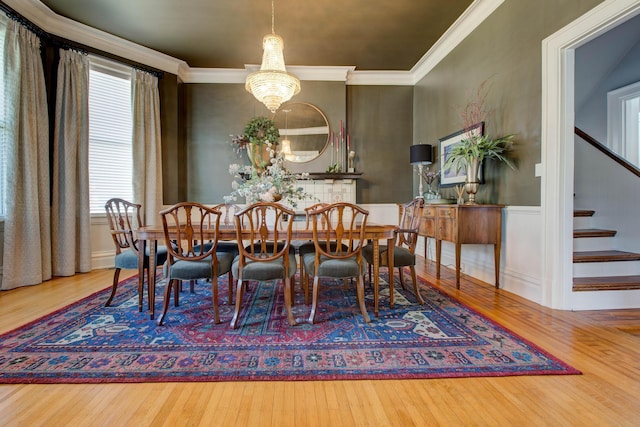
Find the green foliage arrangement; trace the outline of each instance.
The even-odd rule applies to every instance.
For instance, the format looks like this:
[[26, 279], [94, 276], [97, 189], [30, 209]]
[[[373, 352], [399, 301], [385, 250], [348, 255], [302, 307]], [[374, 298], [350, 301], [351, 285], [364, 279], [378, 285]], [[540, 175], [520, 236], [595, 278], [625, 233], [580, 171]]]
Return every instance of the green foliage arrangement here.
[[476, 158], [481, 164], [484, 159], [496, 159], [503, 162], [513, 169], [515, 165], [503, 154], [510, 148], [514, 134], [510, 134], [499, 138], [494, 138], [488, 135], [472, 135], [451, 146], [447, 160], [444, 166], [446, 168], [452, 168], [458, 172], [463, 169]]
[[252, 119], [245, 126], [243, 134], [232, 136], [232, 142], [234, 145], [234, 151], [239, 152], [249, 144], [262, 148], [263, 144], [277, 146], [280, 135], [278, 128], [273, 120], [265, 117], [260, 116]]

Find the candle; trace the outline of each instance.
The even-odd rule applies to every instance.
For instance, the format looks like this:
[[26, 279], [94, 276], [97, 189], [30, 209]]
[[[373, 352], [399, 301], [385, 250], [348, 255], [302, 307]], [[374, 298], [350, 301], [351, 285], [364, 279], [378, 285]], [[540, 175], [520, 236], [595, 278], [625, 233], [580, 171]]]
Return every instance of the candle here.
[[351, 135], [347, 134], [347, 153], [351, 152], [350, 151], [350, 136]]

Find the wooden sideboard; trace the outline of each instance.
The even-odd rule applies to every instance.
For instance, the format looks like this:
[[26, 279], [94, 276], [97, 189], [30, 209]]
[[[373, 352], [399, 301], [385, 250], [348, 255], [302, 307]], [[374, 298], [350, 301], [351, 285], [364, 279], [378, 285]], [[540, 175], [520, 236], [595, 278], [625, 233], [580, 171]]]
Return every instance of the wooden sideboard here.
[[460, 288], [460, 274], [461, 248], [462, 244], [494, 244], [495, 287], [499, 289], [501, 237], [501, 227], [502, 205], [433, 205], [425, 204], [420, 223], [419, 234], [436, 240], [436, 277], [440, 278], [440, 268], [442, 240], [455, 243], [455, 255], [456, 287]]

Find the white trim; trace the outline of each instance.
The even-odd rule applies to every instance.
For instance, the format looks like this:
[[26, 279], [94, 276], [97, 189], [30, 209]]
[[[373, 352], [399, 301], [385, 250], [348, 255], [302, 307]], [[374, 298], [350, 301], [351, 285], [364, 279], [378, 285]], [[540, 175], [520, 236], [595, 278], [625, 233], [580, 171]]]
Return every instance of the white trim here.
[[[629, 101], [640, 96], [640, 81], [607, 92], [607, 139], [604, 144], [613, 151], [633, 163], [638, 164], [638, 116], [637, 99], [634, 103], [635, 107], [629, 108]], [[631, 117], [635, 118], [634, 123], [629, 123], [628, 118]]]
[[355, 71], [349, 75], [347, 82], [348, 85], [377, 85], [400, 86], [413, 86], [415, 83], [415, 78], [412, 72], [408, 71]]
[[429, 50], [414, 66], [411, 70], [414, 85], [422, 79], [471, 33], [489, 16], [505, 1], [503, 0], [475, 0]]
[[572, 309], [572, 281], [573, 189], [574, 99], [573, 95], [574, 79], [574, 52], [576, 48], [630, 18], [640, 12], [640, 3], [636, 0], [607, 0], [547, 38], [542, 43], [542, 98], [541, 143], [543, 172], [541, 193], [543, 241], [542, 248], [543, 265], [542, 304], [549, 307], [559, 309]]
[[[178, 59], [58, 15], [38, 0], [2, 0], [10, 7], [34, 23], [45, 31], [83, 44], [178, 76], [185, 83], [244, 83], [249, 69], [256, 66], [248, 65], [243, 69], [191, 68], [185, 61]], [[410, 71], [376, 70], [356, 71], [354, 66], [333, 67], [287, 66], [287, 70], [302, 80], [329, 81], [344, 81], [349, 85], [390, 85], [413, 86], [419, 81], [456, 47], [460, 42], [480, 25], [505, 0], [475, 0], [444, 34], [414, 66]]]
[[182, 67], [189, 66], [183, 61], [102, 31], [85, 25], [59, 15], [37, 0], [2, 0], [11, 8], [28, 19], [48, 33], [54, 34], [136, 62], [171, 73], [179, 75]]

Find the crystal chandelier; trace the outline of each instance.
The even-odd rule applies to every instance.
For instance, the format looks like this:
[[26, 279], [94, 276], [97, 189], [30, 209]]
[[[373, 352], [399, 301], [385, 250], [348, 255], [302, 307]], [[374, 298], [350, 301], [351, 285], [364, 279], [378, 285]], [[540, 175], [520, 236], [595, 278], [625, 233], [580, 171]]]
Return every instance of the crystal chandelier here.
[[263, 43], [263, 56], [260, 70], [252, 73], [247, 76], [245, 87], [247, 91], [253, 94], [255, 98], [261, 102], [274, 114], [281, 104], [289, 100], [300, 91], [300, 82], [298, 78], [286, 71], [283, 54], [283, 39], [274, 33], [274, 4], [272, 0], [272, 33], [264, 36]]

